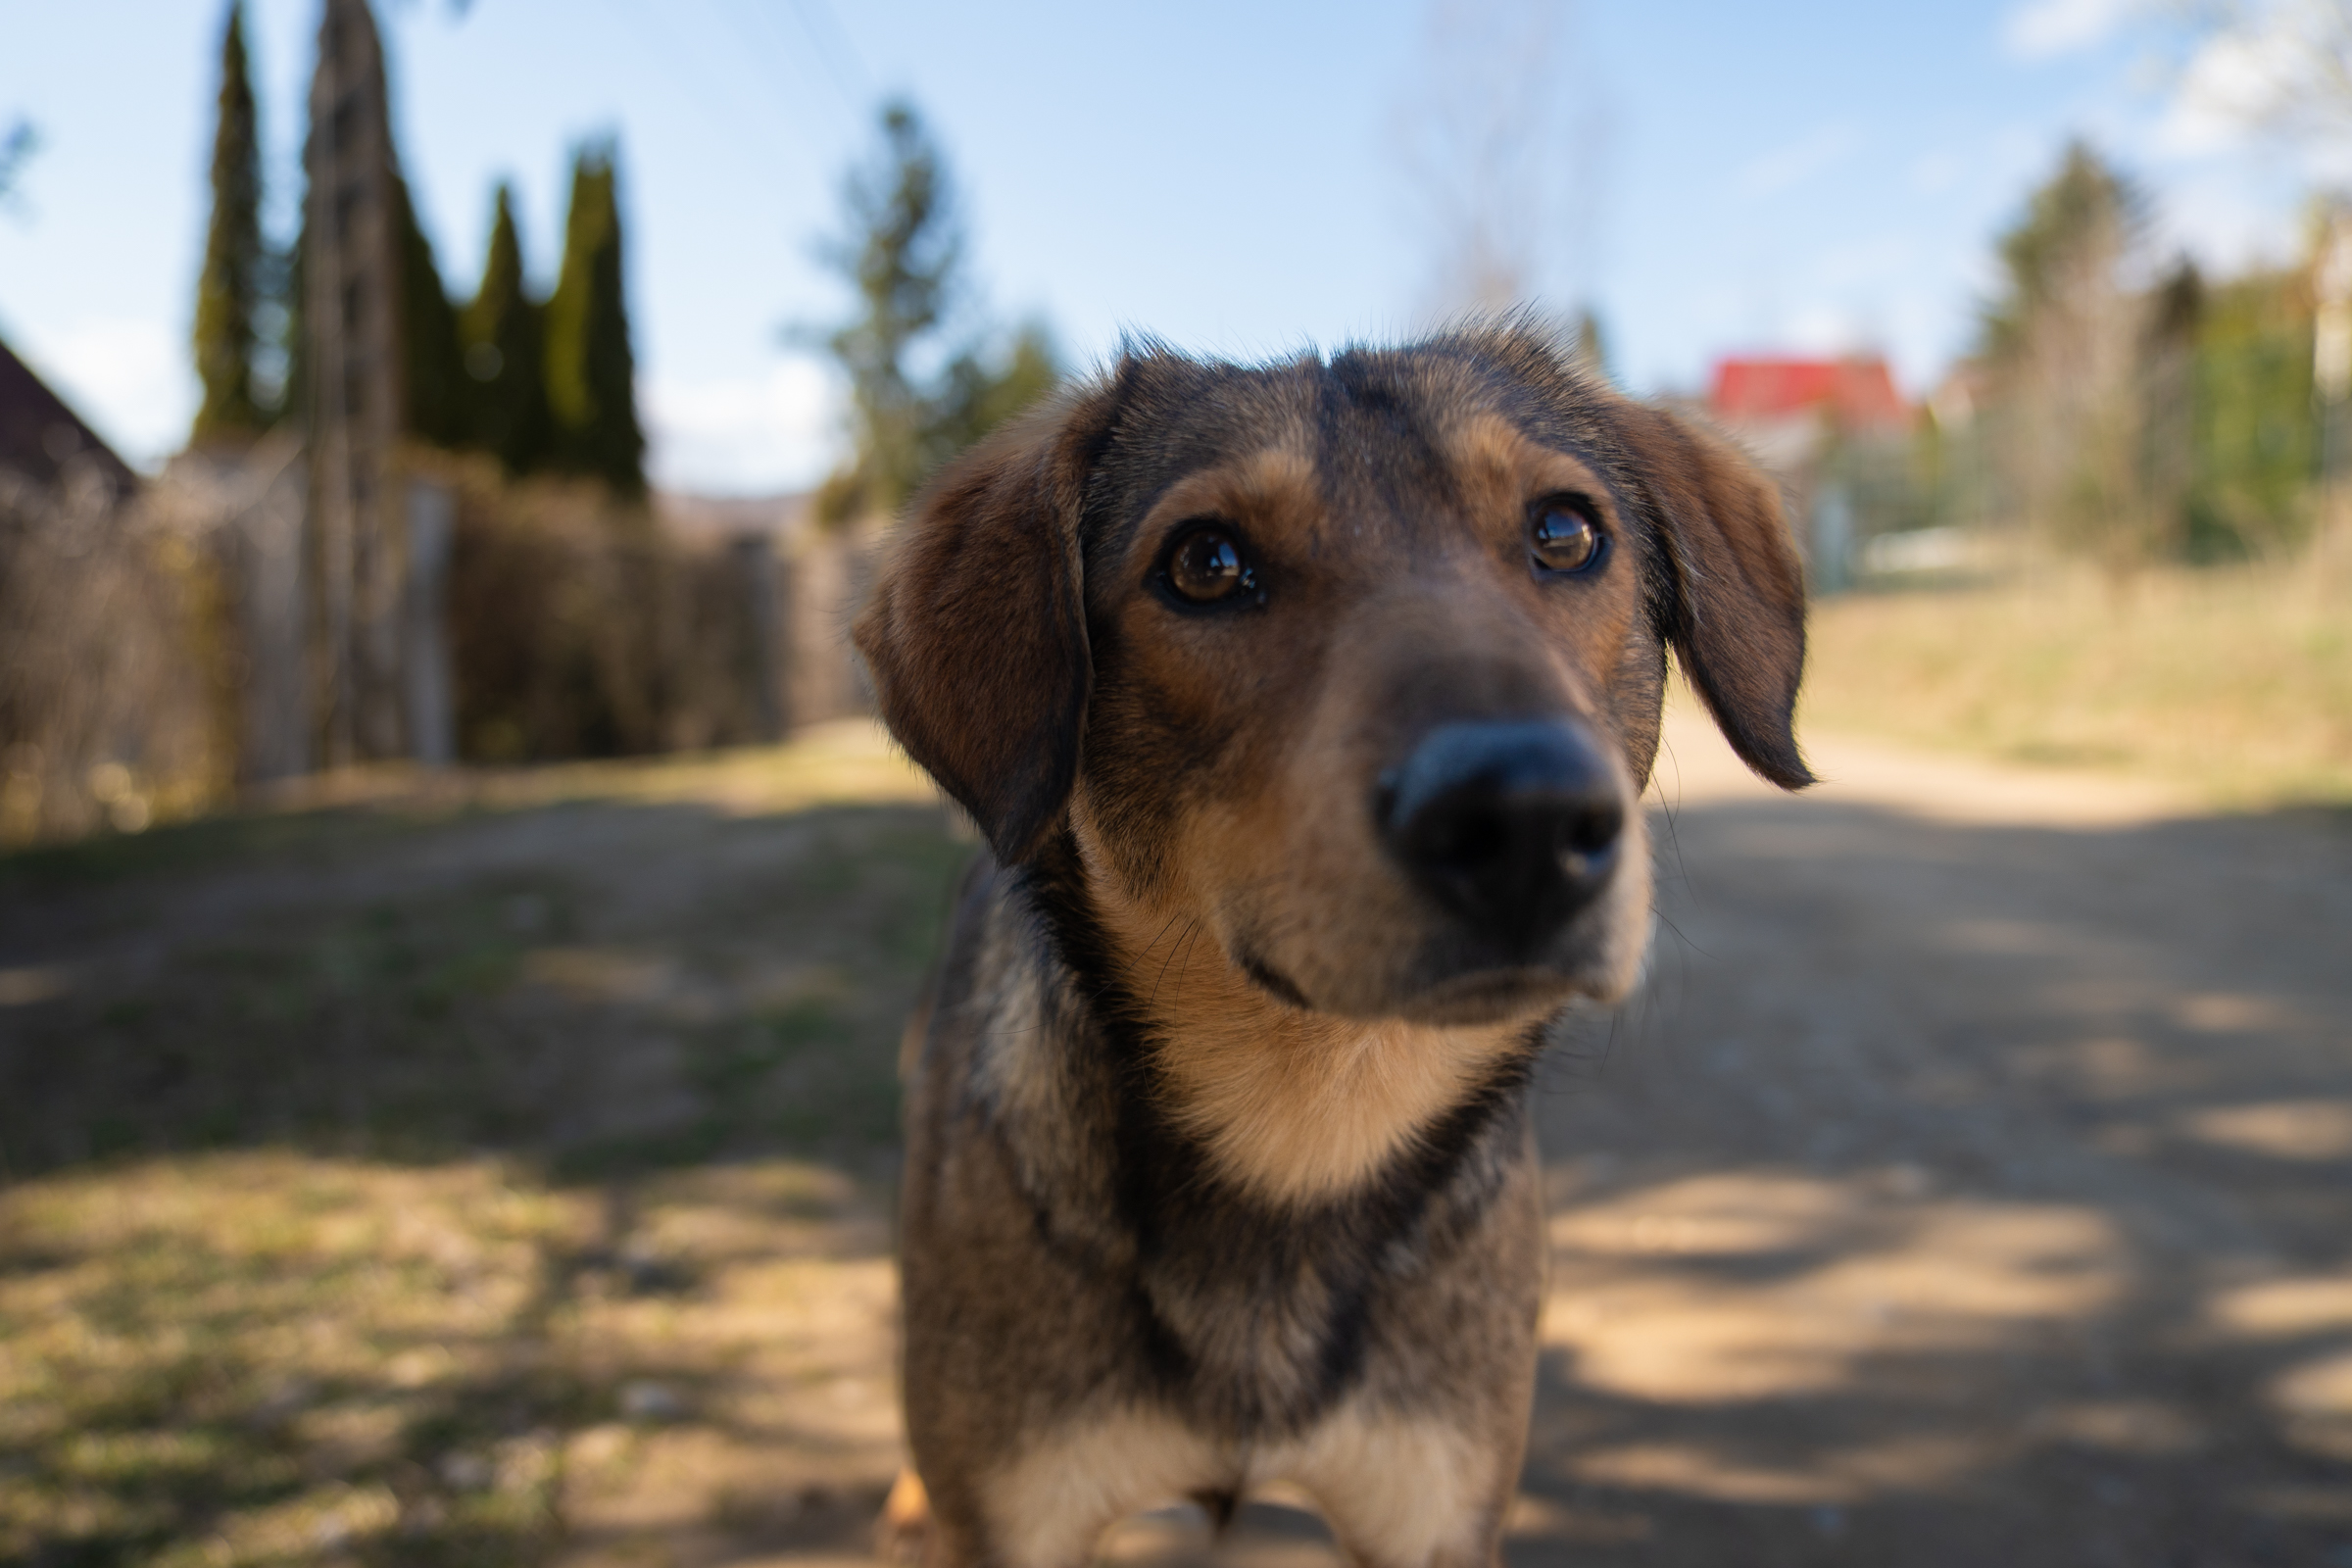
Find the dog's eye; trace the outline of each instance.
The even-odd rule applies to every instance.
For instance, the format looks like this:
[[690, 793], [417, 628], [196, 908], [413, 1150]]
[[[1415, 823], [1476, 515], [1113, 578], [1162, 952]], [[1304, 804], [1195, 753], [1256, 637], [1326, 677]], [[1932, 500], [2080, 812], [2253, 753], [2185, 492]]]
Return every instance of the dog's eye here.
[[1236, 537], [1220, 526], [1202, 525], [1184, 534], [1168, 554], [1162, 571], [1169, 588], [1182, 600], [1205, 605], [1257, 591], [1256, 575]]
[[1552, 572], [1573, 573], [1588, 571], [1598, 564], [1605, 550], [1606, 538], [1595, 521], [1592, 503], [1583, 496], [1567, 495], [1545, 498], [1531, 509], [1530, 551], [1543, 567]]

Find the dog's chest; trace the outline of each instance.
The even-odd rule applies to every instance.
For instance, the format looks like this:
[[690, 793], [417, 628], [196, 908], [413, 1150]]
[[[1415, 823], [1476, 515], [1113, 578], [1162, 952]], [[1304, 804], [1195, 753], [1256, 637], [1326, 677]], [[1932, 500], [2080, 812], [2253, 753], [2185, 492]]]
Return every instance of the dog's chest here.
[[1443, 1156], [1400, 1161], [1357, 1190], [1312, 1206], [1273, 1206], [1214, 1178], [1203, 1153], [1175, 1131], [1131, 1107], [1103, 1145], [1101, 1187], [1077, 1192], [1071, 1206], [1089, 1228], [1118, 1239], [1103, 1254], [1103, 1307], [1123, 1318], [1143, 1390], [1204, 1430], [1240, 1436], [1303, 1432], [1361, 1387], [1378, 1362], [1405, 1357], [1462, 1273], [1479, 1269], [1478, 1248], [1462, 1245], [1495, 1197], [1518, 1138], [1508, 1116], [1489, 1118], [1456, 1139]]
[[1056, 1308], [1109, 1353], [1101, 1370], [1133, 1396], [1183, 1415], [1188, 1427], [1238, 1439], [1305, 1432], [1362, 1385], [1367, 1367], [1424, 1329], [1431, 1298], [1448, 1294], [1443, 1276], [1479, 1265], [1463, 1247], [1522, 1151], [1516, 1095], [1505, 1089], [1462, 1108], [1352, 1188], [1316, 1202], [1273, 1203], [1219, 1176], [1207, 1150], [1166, 1114], [1141, 1040], [1124, 1035], [1090, 1003], [1098, 991], [1060, 965], [1027, 923], [998, 919], [974, 947], [973, 980], [956, 1029], [962, 1043], [930, 1058], [940, 1100], [966, 1107], [968, 1134], [996, 1147], [1035, 1238], [1071, 1293]]

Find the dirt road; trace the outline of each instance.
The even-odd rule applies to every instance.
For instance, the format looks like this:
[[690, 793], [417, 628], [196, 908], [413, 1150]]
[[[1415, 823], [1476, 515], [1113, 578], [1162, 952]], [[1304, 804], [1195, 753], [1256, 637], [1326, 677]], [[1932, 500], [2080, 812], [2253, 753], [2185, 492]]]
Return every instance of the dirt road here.
[[1663, 930], [1648, 997], [1613, 1028], [1583, 1034], [1549, 1078], [1544, 1145], [1553, 1164], [1555, 1267], [1544, 1387], [1516, 1560], [1646, 1563], [2065, 1564], [2352, 1564], [2352, 833], [2307, 821], [2199, 820], [2149, 789], [1934, 761], [1817, 737], [1818, 791], [1790, 800], [1752, 785], [1688, 721], [1659, 779], [1674, 809]]
[[[18, 1178], [0, 1200], [0, 1556], [81, 1561], [849, 1563], [893, 1462], [886, 1232], [890, 1038], [958, 851], [918, 804], [853, 808], [683, 773], [662, 787], [337, 832], [295, 853], [0, 889], [0, 1102]], [[2339, 818], [2210, 819], [2147, 787], [1971, 766], [1814, 737], [1824, 787], [1793, 800], [1752, 784], [1686, 714], [1660, 773], [1665, 886], [1653, 975], [1636, 1005], [1573, 1027], [1542, 1080], [1554, 1260], [1538, 1415], [1507, 1553], [1512, 1564], [2352, 1567], [2352, 833]], [[1334, 1560], [1303, 1513], [1261, 1504], [1211, 1560], [1265, 1566]], [[1107, 1551], [1125, 1563], [1203, 1561], [1199, 1520], [1174, 1512], [1124, 1527]]]

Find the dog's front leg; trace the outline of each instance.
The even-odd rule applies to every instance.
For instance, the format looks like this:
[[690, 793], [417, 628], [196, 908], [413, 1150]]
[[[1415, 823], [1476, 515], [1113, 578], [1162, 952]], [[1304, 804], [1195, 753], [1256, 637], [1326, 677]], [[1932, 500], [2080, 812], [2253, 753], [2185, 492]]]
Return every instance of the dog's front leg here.
[[1309, 1441], [1283, 1472], [1310, 1493], [1341, 1544], [1360, 1568], [1491, 1568], [1498, 1562], [1503, 1521], [1516, 1488], [1522, 1457], [1524, 1421], [1493, 1420], [1494, 1411], [1402, 1412], [1360, 1401], [1343, 1409]]

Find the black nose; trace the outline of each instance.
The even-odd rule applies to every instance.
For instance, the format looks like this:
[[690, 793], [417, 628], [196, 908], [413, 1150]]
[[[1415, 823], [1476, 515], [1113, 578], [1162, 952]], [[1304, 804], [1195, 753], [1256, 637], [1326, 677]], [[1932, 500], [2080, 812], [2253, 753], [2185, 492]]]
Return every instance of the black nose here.
[[1385, 841], [1420, 886], [1486, 937], [1514, 953], [1523, 953], [1547, 938], [1604, 888], [1615, 867], [1625, 809], [1611, 769], [1586, 729], [1563, 719], [1446, 723], [1429, 731], [1400, 765], [1383, 774], [1374, 808]]

